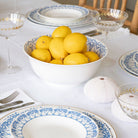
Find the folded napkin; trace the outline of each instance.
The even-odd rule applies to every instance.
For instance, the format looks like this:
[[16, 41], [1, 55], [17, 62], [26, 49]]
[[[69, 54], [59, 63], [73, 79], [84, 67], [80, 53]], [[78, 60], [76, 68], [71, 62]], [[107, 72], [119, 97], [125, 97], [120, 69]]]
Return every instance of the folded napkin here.
[[[31, 106], [35, 104], [39, 104], [40, 103], [34, 100], [29, 96], [22, 90], [19, 88], [17, 88], [3, 93], [0, 93], [0, 99], [2, 99], [8, 96], [14, 92], [16, 91], [20, 93], [19, 94], [15, 99], [10, 102], [12, 102], [20, 100], [24, 101], [23, 102], [23, 103], [16, 105], [14, 105], [14, 107], [17, 106], [19, 106], [26, 103], [30, 102], [34, 102], [34, 104], [30, 105], [29, 106]], [[17, 108], [17, 109], [10, 110], [2, 113], [0, 113], [0, 118], [7, 114], [16, 110], [21, 109], [21, 108]], [[12, 106], [4, 108], [5, 109], [9, 108]], [[1, 104], [0, 102], [0, 106], [3, 105], [5, 104]], [[26, 107], [29, 107], [27, 106], [26, 106], [22, 107], [22, 108]]]

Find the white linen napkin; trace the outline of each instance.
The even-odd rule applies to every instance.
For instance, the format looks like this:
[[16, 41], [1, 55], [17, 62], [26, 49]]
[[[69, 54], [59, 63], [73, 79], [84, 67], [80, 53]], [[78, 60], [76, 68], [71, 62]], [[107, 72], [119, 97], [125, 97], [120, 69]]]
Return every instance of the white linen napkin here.
[[[34, 104], [30, 105], [29, 106], [31, 106], [35, 104], [39, 104], [40, 103], [34, 100], [29, 96], [22, 90], [19, 88], [17, 88], [3, 93], [0, 93], [0, 99], [2, 99], [8, 96], [14, 92], [14, 91], [18, 91], [19, 93], [19, 95], [13, 100], [12, 101], [12, 102], [20, 100], [24, 101], [23, 102], [23, 103], [16, 105], [13, 107], [18, 106], [19, 106], [26, 103], [30, 102], [34, 102]], [[22, 108], [17, 108], [17, 109], [12, 110], [1, 113], [0, 114], [0, 118], [7, 114], [16, 110], [17, 110]], [[0, 102], [0, 105], [4, 105], [5, 104], [1, 104]], [[8, 108], [3, 108], [6, 109], [11, 107], [6, 107]], [[28, 107], [28, 106], [27, 106], [24, 107]], [[23, 106], [22, 109], [23, 108], [24, 108]]]

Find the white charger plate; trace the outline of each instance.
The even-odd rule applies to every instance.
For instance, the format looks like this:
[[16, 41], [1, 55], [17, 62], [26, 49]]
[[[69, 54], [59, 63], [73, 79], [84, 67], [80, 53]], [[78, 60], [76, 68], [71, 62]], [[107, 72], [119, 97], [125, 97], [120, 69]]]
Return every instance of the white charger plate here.
[[89, 10], [89, 12], [88, 16], [87, 16], [81, 20], [78, 20], [70, 23], [66, 23], [62, 22], [63, 23], [57, 23], [53, 22], [51, 23], [47, 21], [44, 19], [40, 18], [39, 13], [38, 15], [38, 10], [40, 9], [35, 9], [28, 13], [27, 18], [28, 20], [36, 24], [38, 24], [46, 26], [56, 27], [64, 25], [69, 26], [71, 28], [83, 27], [84, 26], [94, 24], [92, 23], [96, 21], [97, 14], [98, 15], [97, 11]]
[[41, 18], [47, 21], [47, 22], [54, 23], [52, 22], [60, 24], [64, 22], [64, 23], [68, 23], [82, 19], [88, 15], [89, 14], [89, 10], [85, 8], [80, 6], [70, 5], [56, 5], [52, 6], [46, 7], [40, 9], [37, 11], [40, 17]]
[[[116, 138], [116, 135], [114, 130], [109, 123], [108, 124], [105, 120], [98, 116], [90, 112], [80, 109], [72, 107], [63, 106], [49, 105], [44, 105], [44, 107], [59, 108], [71, 109], [72, 110], [77, 111], [84, 114], [88, 116], [93, 120], [95, 121], [98, 126], [99, 130], [99, 133], [98, 138]], [[31, 109], [27, 107], [26, 108], [18, 110], [15, 111], [7, 115], [0, 120], [0, 138], [13, 138], [13, 136], [11, 132], [11, 125], [12, 125], [14, 120], [18, 118], [16, 117], [20, 117], [18, 116], [22, 114], [21, 113], [25, 111]], [[32, 108], [36, 107], [38, 106], [32, 106]]]
[[119, 62], [120, 65], [122, 69], [134, 76], [138, 77], [138, 48], [137, 50], [133, 50], [126, 53], [120, 57]]

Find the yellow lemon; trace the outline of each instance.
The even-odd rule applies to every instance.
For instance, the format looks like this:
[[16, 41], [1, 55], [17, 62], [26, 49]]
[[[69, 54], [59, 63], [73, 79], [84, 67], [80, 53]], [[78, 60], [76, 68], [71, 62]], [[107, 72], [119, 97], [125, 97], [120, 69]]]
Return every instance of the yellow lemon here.
[[84, 55], [88, 57], [89, 62], [92, 62], [98, 60], [99, 58], [98, 54], [95, 54], [97, 53], [90, 51], [86, 51], [88, 52], [84, 52]]
[[53, 38], [58, 37], [60, 37], [65, 38], [67, 35], [72, 33], [71, 29], [67, 26], [60, 26], [58, 27], [53, 31], [52, 36]]
[[51, 60], [51, 55], [49, 51], [44, 49], [34, 49], [31, 54], [31, 56], [39, 60], [46, 62], [50, 62]]
[[88, 59], [84, 54], [80, 53], [74, 53], [72, 54], [71, 54], [65, 57], [64, 62], [65, 65], [72, 65], [83, 64], [88, 63]]
[[77, 53], [82, 52], [85, 47], [87, 40], [86, 36], [80, 33], [71, 33], [73, 34], [69, 34], [64, 40], [64, 46], [65, 50], [69, 53]]
[[83, 52], [87, 52], [87, 45], [85, 45], [83, 50], [81, 51]]
[[48, 36], [42, 36], [38, 38], [36, 42], [36, 48], [45, 49], [49, 49], [49, 45], [51, 40], [52, 40], [52, 38]]
[[56, 37], [58, 38], [53, 38], [51, 41], [49, 48], [50, 51], [53, 58], [57, 59], [61, 59], [65, 58], [68, 54], [64, 49], [63, 45], [64, 43], [63, 44], [64, 40], [65, 39], [58, 37], [60, 38]]
[[50, 61], [50, 63], [55, 64], [63, 64], [63, 61], [60, 59], [54, 59]]

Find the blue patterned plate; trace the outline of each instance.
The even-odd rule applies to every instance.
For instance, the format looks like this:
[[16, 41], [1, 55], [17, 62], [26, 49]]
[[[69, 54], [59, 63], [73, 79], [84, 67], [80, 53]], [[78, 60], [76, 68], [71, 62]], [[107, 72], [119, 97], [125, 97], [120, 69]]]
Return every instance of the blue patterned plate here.
[[21, 112], [19, 116], [13, 121], [12, 125], [11, 130], [14, 136], [18, 138], [29, 137], [37, 138], [41, 137], [60, 138], [64, 138], [66, 135], [66, 138], [96, 138], [98, 135], [98, 127], [96, 123], [90, 118], [88, 116], [76, 111], [70, 109], [58, 107], [52, 107], [39, 106], [31, 108], [24, 110], [26, 111]]
[[75, 5], [55, 5], [53, 6], [52, 6], [41, 8], [38, 10], [38, 13], [40, 17], [41, 18], [47, 21], [48, 22], [53, 23], [53, 22], [58, 24], [59, 22], [60, 24], [64, 22], [65, 24], [65, 22], [68, 23], [83, 19], [85, 17], [89, 14], [89, 10], [83, 7]]
[[58, 24], [55, 22], [49, 22], [42, 18], [41, 18], [39, 14], [37, 14], [39, 9], [35, 9], [28, 13], [27, 18], [28, 20], [34, 23], [46, 26], [56, 27], [64, 25], [68, 26], [72, 28], [81, 27], [88, 25], [93, 24], [94, 21], [96, 21], [96, 18], [98, 14], [97, 15], [97, 11], [90, 10], [88, 16], [87, 16], [80, 20], [74, 21], [76, 22], [71, 22], [67, 23], [67, 22], [58, 23]]
[[124, 55], [120, 57], [119, 62], [120, 65], [123, 70], [124, 70], [132, 75], [136, 76], [137, 78], [138, 76], [138, 49], [136, 50], [130, 51], [125, 54]]
[[[85, 111], [81, 109], [70, 107], [64, 106], [46, 105], [44, 106], [35, 106], [30, 108], [20, 109], [21, 110], [16, 110], [16, 112], [13, 112], [4, 117], [0, 120], [0, 138], [13, 138], [13, 135], [11, 134], [11, 128], [12, 124], [14, 125], [15, 125], [13, 128], [17, 126], [16, 125], [16, 122], [15, 124], [12, 123], [16, 120], [17, 120], [17, 125], [20, 119], [21, 120], [25, 119], [23, 115], [23, 113], [29, 113], [24, 115], [26, 115], [32, 118], [36, 117], [36, 115], [39, 115], [37, 111], [39, 111], [40, 113], [40, 110], [35, 110], [31, 111], [31, 109], [42, 109], [41, 111], [41, 113], [47, 114], [45, 113], [47, 112], [43, 110], [48, 109], [59, 109], [61, 110], [57, 111], [57, 114], [61, 114], [61, 112], [64, 108], [63, 115], [65, 111], [74, 111], [70, 114], [79, 113], [75, 115], [73, 115], [74, 117], [79, 115], [84, 117], [86, 120], [86, 122], [90, 119], [93, 125], [92, 128], [96, 128], [93, 130], [96, 130], [93, 134], [97, 133], [97, 128], [95, 124], [92, 120], [94, 120], [98, 126], [99, 130], [99, 133], [98, 138], [116, 138], [116, 135], [114, 129], [104, 120], [98, 116], [92, 113]], [[36, 111], [36, 113], [34, 112], [32, 111]], [[13, 131], [15, 132], [15, 128]], [[91, 136], [88, 138], [92, 138]], [[87, 117], [88, 119], [88, 120], [86, 119]], [[21, 129], [20, 127], [19, 129]], [[92, 133], [91, 131], [90, 133]], [[32, 112], [29, 112], [30, 111]], [[32, 114], [29, 114], [30, 113]], [[27, 121], [27, 118], [26, 119]], [[22, 127], [22, 124], [21, 125]]]

